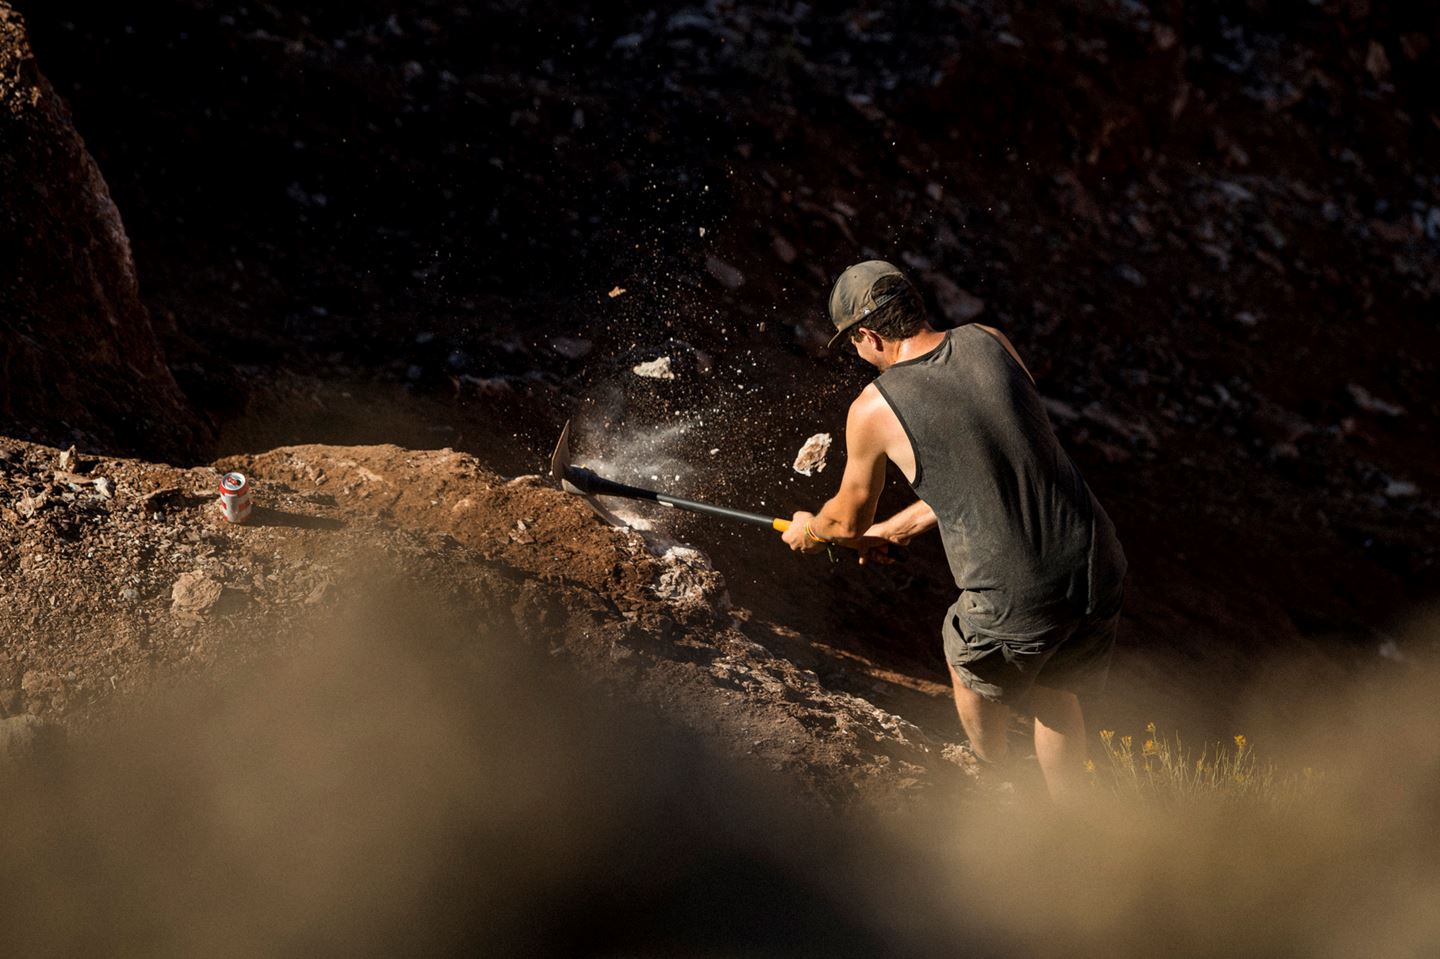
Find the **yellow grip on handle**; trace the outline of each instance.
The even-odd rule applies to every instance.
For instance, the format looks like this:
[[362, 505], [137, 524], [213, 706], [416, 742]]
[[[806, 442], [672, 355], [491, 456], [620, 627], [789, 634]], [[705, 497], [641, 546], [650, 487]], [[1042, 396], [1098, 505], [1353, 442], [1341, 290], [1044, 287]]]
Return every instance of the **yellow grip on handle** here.
[[792, 524], [790, 520], [776, 518], [772, 520], [772, 528], [777, 531], [784, 532], [788, 530]]

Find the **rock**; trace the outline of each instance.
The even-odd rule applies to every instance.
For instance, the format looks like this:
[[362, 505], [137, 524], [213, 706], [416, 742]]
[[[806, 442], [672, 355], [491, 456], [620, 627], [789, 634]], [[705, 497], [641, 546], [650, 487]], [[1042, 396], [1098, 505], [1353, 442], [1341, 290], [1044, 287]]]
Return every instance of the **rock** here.
[[788, 240], [776, 233], [772, 240], [772, 247], [777, 257], [785, 264], [792, 264], [797, 258], [798, 254], [796, 248]]
[[180, 575], [172, 586], [172, 610], [181, 616], [198, 617], [208, 614], [220, 600], [224, 590], [222, 584], [200, 571], [192, 571]]
[[73, 432], [82, 431], [120, 450], [184, 459], [209, 438], [209, 431], [183, 396], [165, 361], [149, 316], [141, 301], [128, 238], [106, 183], [71, 122], [70, 111], [38, 69], [21, 18], [5, 0], [0, 0], [0, 211], [0, 336], [5, 342], [5, 361], [0, 367], [0, 430], [68, 446]]
[[57, 693], [63, 695], [63, 682], [54, 674], [44, 670], [31, 669], [24, 672], [20, 682], [20, 688], [23, 694], [23, 700], [30, 705], [31, 711], [44, 711]]
[[1411, 498], [1417, 495], [1419, 490], [1415, 483], [1401, 480], [1390, 480], [1384, 490], [1384, 494], [1387, 498], [1396, 499]]
[[1097, 403], [1090, 403], [1080, 413], [1086, 420], [1103, 427], [1136, 444], [1151, 448], [1157, 445], [1156, 435], [1143, 423], [1129, 421], [1106, 410]]
[[985, 304], [982, 300], [960, 287], [943, 274], [936, 272], [928, 272], [922, 275], [935, 293], [938, 307], [949, 323], [956, 326], [971, 322], [985, 312]]
[[1233, 202], [1247, 202], [1255, 199], [1255, 195], [1247, 188], [1231, 181], [1217, 180], [1213, 182], [1217, 191], [1226, 199]]
[[1072, 405], [1057, 399], [1042, 396], [1042, 402], [1051, 418], [1063, 422], [1073, 422], [1079, 418], [1080, 414]]
[[47, 489], [33, 495], [24, 494], [16, 500], [15, 508], [21, 518], [30, 518], [46, 505], [49, 498], [49, 490]]
[[1365, 68], [1377, 82], [1383, 82], [1388, 78], [1391, 67], [1389, 59], [1383, 46], [1377, 41], [1372, 40], [1369, 44], [1365, 60]]
[[1119, 277], [1137, 288], [1144, 288], [1147, 284], [1147, 278], [1138, 269], [1128, 264], [1122, 263], [1115, 266], [1115, 272]]
[[809, 476], [816, 472], [822, 472], [825, 467], [827, 455], [832, 443], [832, 436], [827, 433], [818, 433], [807, 439], [797, 454], [793, 466], [794, 471]]
[[713, 256], [707, 256], [705, 263], [706, 270], [717, 280], [728, 289], [737, 289], [745, 283], [745, 279], [742, 273], [735, 267]]
[[1354, 383], [1347, 384], [1347, 390], [1358, 408], [1366, 412], [1375, 413], [1392, 417], [1402, 416], [1405, 412], [1404, 408], [1379, 399], [1374, 396], [1362, 386]]
[[50, 755], [63, 744], [63, 729], [34, 715], [19, 715], [0, 720], [0, 763], [33, 761]]
[[1065, 171], [1054, 176], [1052, 180], [1056, 200], [1072, 217], [1097, 225], [1103, 223], [1103, 215], [1099, 206], [1090, 192], [1073, 172]]
[[1406, 221], [1391, 223], [1373, 217], [1368, 223], [1371, 232], [1379, 239], [1388, 243], [1404, 243], [1416, 238], [1419, 232], [1412, 223]]
[[669, 356], [660, 356], [654, 360], [640, 363], [631, 369], [634, 374], [642, 377], [665, 380], [674, 380], [676, 377], [671, 367], [671, 360]]
[[706, 556], [697, 550], [681, 546], [670, 546], [657, 557], [661, 570], [653, 588], [655, 596], [672, 605], [684, 620], [695, 617], [711, 618], [729, 608], [730, 601], [723, 576], [715, 570]]
[[1253, 414], [1252, 423], [1258, 434], [1272, 444], [1272, 453], [1279, 459], [1293, 459], [1299, 456], [1298, 441], [1316, 432], [1316, 428], [1310, 423], [1289, 410], [1270, 401], [1262, 400]]
[[715, 22], [703, 13], [694, 9], [684, 9], [670, 16], [666, 23], [666, 32], [695, 31], [705, 33], [711, 33], [715, 31]]

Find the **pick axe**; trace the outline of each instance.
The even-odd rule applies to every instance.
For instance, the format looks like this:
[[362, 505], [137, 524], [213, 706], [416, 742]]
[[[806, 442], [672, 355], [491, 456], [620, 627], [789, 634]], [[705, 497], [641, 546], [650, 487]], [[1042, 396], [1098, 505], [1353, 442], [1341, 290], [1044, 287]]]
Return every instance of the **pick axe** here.
[[[589, 469], [573, 465], [569, 441], [571, 424], [567, 420], [551, 459], [551, 476], [565, 491], [585, 497], [586, 501], [604, 521], [612, 525], [625, 525], [595, 500], [595, 496], [609, 496], [648, 501], [684, 510], [743, 522], [785, 532], [792, 525], [790, 520], [677, 497], [666, 493], [625, 484], [600, 476]], [[904, 553], [902, 548], [887, 542], [886, 555], [890, 561], [902, 560]]]

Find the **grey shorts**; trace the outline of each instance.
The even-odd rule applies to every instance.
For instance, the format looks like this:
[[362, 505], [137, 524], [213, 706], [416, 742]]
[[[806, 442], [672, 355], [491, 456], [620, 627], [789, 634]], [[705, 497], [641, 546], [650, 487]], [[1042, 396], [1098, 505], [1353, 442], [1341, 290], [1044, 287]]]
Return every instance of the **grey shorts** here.
[[1108, 677], [1124, 595], [1118, 592], [1113, 599], [1078, 620], [1023, 638], [986, 634], [967, 624], [959, 612], [962, 601], [949, 609], [943, 631], [945, 656], [963, 683], [985, 699], [1023, 709], [1032, 686], [1038, 685], [1089, 696], [1103, 691]]

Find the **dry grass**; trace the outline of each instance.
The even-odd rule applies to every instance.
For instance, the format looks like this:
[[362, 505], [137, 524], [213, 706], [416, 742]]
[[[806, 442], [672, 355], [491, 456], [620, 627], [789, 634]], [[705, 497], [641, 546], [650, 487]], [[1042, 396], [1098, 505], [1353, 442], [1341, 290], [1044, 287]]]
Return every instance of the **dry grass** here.
[[1179, 733], [1162, 737], [1154, 721], [1146, 725], [1146, 736], [1137, 747], [1135, 737], [1104, 729], [1099, 734], [1103, 755], [1101, 762], [1086, 762], [1092, 783], [1101, 795], [1110, 794], [1119, 799], [1144, 801], [1168, 805], [1219, 802], [1256, 803], [1276, 808], [1287, 808], [1313, 795], [1324, 776], [1309, 766], [1298, 771], [1283, 771], [1271, 762], [1260, 759], [1245, 734], [1234, 735], [1232, 746], [1216, 742], [1201, 747], [1198, 755], [1185, 745]]

